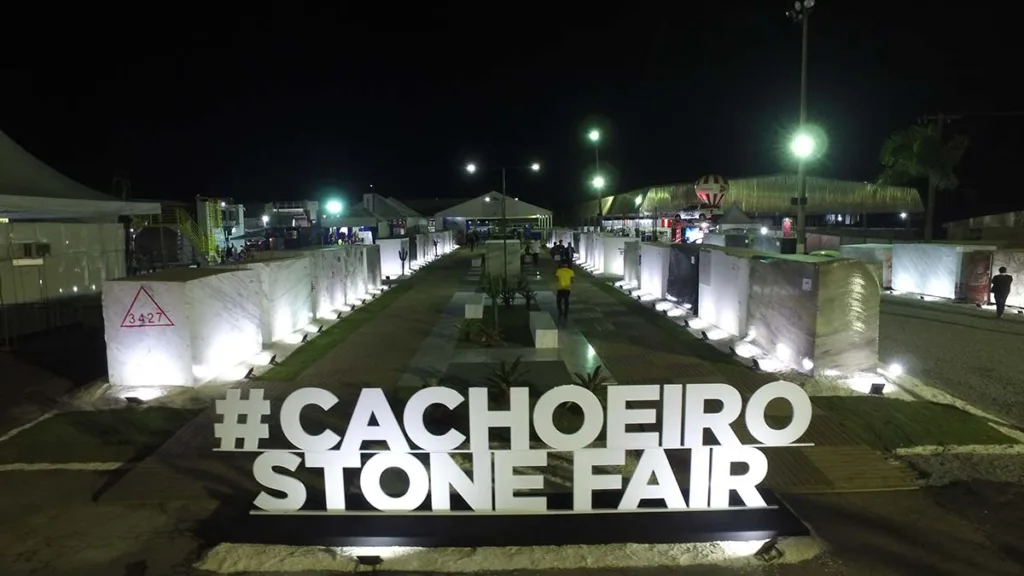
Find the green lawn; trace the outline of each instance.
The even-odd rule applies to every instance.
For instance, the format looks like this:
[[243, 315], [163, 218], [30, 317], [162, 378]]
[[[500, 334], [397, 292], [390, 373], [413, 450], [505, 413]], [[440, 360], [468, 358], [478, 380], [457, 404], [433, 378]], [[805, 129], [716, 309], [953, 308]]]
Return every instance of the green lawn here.
[[412, 284], [406, 281], [386, 291], [381, 295], [355, 310], [343, 319], [299, 347], [277, 365], [261, 375], [260, 379], [283, 381], [291, 381], [298, 377], [311, 365], [388, 307], [411, 288]]
[[962, 445], [1013, 444], [1018, 443], [989, 425], [989, 420], [947, 405], [920, 401], [911, 402], [877, 397], [860, 396], [856, 397], [813, 397], [814, 405], [835, 417], [846, 430], [869, 446], [882, 450], [890, 451], [899, 448], [932, 445]]
[[680, 353], [713, 363], [725, 363], [736, 364], [736, 360], [729, 354], [721, 351], [712, 345], [693, 336], [686, 329], [653, 308], [642, 304], [613, 286], [593, 276], [587, 274], [583, 276], [589, 280], [598, 289], [618, 299], [631, 302], [638, 316], [648, 321], [652, 328], [661, 332], [677, 347]]
[[60, 413], [33, 426], [0, 443], [0, 463], [126, 462], [141, 459], [158, 448], [185, 424], [198, 415], [200, 411], [158, 407], [148, 407], [136, 409], [70, 412]]
[[[520, 301], [510, 307], [502, 305], [498, 305], [498, 323], [501, 334], [501, 342], [497, 343], [492, 347], [523, 347], [532, 348], [534, 344], [532, 333], [529, 326], [529, 312], [535, 310], [535, 306], [527, 309], [524, 303]], [[493, 306], [485, 306], [483, 316], [480, 322], [487, 327], [493, 327]], [[461, 348], [478, 348], [482, 345], [475, 341], [458, 341], [456, 347]]]

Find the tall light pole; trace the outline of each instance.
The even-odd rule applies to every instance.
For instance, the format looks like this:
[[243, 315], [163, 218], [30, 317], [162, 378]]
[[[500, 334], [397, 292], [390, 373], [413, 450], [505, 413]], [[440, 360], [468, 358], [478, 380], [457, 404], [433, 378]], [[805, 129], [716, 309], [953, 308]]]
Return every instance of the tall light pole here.
[[[788, 12], [788, 16], [795, 22], [801, 24], [802, 32], [799, 126], [800, 134], [807, 136], [805, 132], [806, 126], [807, 104], [806, 100], [807, 84], [808, 36], [809, 17], [815, 5], [815, 0], [797, 0], [792, 11]], [[798, 193], [794, 202], [797, 207], [797, 253], [804, 253], [806, 246], [806, 184], [805, 161], [809, 154], [801, 157], [798, 153]]]
[[[540, 171], [541, 166], [537, 161], [524, 166], [503, 166], [499, 168], [501, 175], [501, 223], [503, 250], [503, 273], [507, 276], [507, 215], [506, 206], [507, 190], [506, 185], [507, 179], [506, 175], [508, 170], [528, 170], [536, 173]], [[465, 166], [468, 174], [476, 174], [478, 167], [474, 163], [469, 163]]]
[[[601, 133], [598, 129], [594, 128], [588, 132], [588, 139], [594, 144], [595, 162], [595, 175], [593, 183], [595, 188], [599, 191], [597, 210], [597, 225], [598, 231], [600, 231], [603, 217], [601, 204], [602, 198], [601, 190], [604, 185], [604, 180], [600, 175], [599, 149], [599, 145], [601, 137]], [[598, 185], [596, 183], [599, 178], [602, 184]]]

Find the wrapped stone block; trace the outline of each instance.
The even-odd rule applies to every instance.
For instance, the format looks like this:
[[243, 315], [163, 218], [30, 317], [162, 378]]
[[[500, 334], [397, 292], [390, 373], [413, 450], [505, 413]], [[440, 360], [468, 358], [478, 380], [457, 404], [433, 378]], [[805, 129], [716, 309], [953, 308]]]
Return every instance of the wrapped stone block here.
[[873, 370], [877, 365], [880, 288], [870, 264], [854, 260], [798, 255], [751, 259], [748, 326], [753, 336], [753, 343], [797, 370], [807, 373], [820, 373], [833, 370], [845, 374]]
[[381, 260], [381, 255], [380, 246], [375, 244], [357, 244], [356, 247], [364, 252], [363, 260], [366, 268], [366, 283], [367, 289], [379, 289], [382, 285]]
[[670, 244], [642, 243], [640, 250], [640, 291], [653, 296], [659, 300], [665, 297], [668, 278], [668, 269], [670, 258]]
[[634, 286], [639, 286], [640, 282], [640, 242], [635, 239], [628, 239], [624, 246], [624, 253], [623, 280], [628, 283]]
[[734, 336], [746, 337], [750, 266], [750, 258], [757, 254], [751, 250], [706, 247], [701, 250], [698, 261], [699, 284], [698, 289], [698, 314], [700, 318]]
[[192, 386], [200, 384], [229, 368], [249, 359], [262, 349], [263, 337], [260, 303], [263, 293], [257, 271], [204, 268], [180, 268], [149, 275], [117, 279], [105, 283], [102, 299], [109, 378], [111, 384], [118, 386]]
[[881, 288], [888, 288], [892, 286], [893, 254], [893, 244], [850, 244], [840, 246], [839, 251], [842, 257], [857, 260], [874, 265], [873, 267], [878, 273]]
[[973, 252], [992, 252], [996, 247], [990, 246], [933, 243], [931, 244], [893, 244], [893, 254], [892, 289], [899, 291], [950, 299], [957, 299], [959, 290], [961, 297], [966, 294], [961, 285], [966, 259], [968, 263], [967, 268], [974, 269], [975, 264], [970, 262], [973, 257], [964, 255]]
[[256, 272], [259, 281], [260, 291], [258, 302], [261, 320], [262, 338], [264, 343], [278, 341], [308, 324], [314, 315], [311, 287], [311, 260], [307, 254], [299, 253], [295, 257], [253, 262], [230, 267], [234, 269], [248, 269]]
[[605, 237], [602, 239], [603, 245], [603, 268], [602, 272], [609, 275], [620, 276], [624, 276], [624, 265], [625, 245], [628, 238], [622, 237]]
[[701, 244], [672, 244], [670, 251], [670, 256], [666, 289], [668, 296], [673, 297], [679, 305], [687, 305], [693, 311], [698, 310], [699, 283], [699, 265], [701, 249]]

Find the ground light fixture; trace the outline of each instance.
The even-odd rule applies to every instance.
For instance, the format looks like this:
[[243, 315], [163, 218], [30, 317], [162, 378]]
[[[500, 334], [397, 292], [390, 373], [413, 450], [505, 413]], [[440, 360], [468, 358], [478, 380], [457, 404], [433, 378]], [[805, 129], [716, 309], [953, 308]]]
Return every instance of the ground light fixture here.
[[255, 368], [256, 367], [250, 367], [247, 371], [243, 377], [244, 379], [249, 380], [253, 379], [255, 376], [254, 372]]
[[874, 396], [883, 396], [886, 383], [872, 383], [869, 389], [868, 394]]
[[889, 365], [887, 370], [892, 377], [900, 376], [903, 372], [903, 368], [899, 363], [893, 363]]
[[303, 335], [300, 342], [300, 343], [304, 343], [308, 342], [309, 338], [309, 334], [308, 332], [304, 334]]
[[268, 362], [269, 365], [274, 366], [278, 365], [277, 356], [276, 354], [273, 354]]
[[324, 331], [325, 327], [324, 325], [320, 325], [317, 330], [316, 333], [321, 333]]
[[356, 556], [355, 558], [357, 563], [362, 566], [366, 566], [375, 568], [383, 563], [383, 558], [379, 556]]
[[771, 563], [782, 558], [784, 556], [784, 552], [778, 548], [778, 538], [772, 538], [763, 545], [754, 553], [754, 557], [765, 563]]

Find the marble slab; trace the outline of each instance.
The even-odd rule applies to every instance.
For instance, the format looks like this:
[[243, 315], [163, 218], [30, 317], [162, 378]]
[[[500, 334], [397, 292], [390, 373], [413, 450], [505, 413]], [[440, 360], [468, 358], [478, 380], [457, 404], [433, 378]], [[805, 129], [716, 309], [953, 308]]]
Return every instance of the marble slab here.
[[356, 247], [364, 252], [363, 261], [364, 259], [366, 270], [366, 281], [367, 289], [379, 289], [382, 285], [380, 246], [373, 244], [357, 244]]
[[109, 382], [117, 386], [192, 386], [200, 384], [221, 372], [250, 358], [261, 350], [263, 339], [260, 304], [263, 292], [257, 271], [202, 268], [198, 269], [182, 268], [140, 277], [125, 278], [105, 282], [102, 300]]
[[871, 265], [853, 260], [824, 259], [811, 261], [805, 257], [799, 260], [783, 258], [755, 258], [751, 260], [748, 308], [748, 328], [753, 337], [754, 344], [785, 362], [794, 369], [806, 373], [820, 373], [833, 370], [846, 374], [875, 369], [877, 363], [880, 289]]
[[365, 258], [365, 252], [354, 245], [345, 245], [341, 247], [342, 281], [344, 285], [345, 299], [348, 305], [359, 304], [368, 295], [367, 270]]
[[311, 278], [311, 288], [314, 312], [315, 316], [321, 318], [333, 318], [339, 310], [347, 304], [344, 279], [345, 270], [342, 260], [343, 251], [341, 246], [336, 246], [303, 251], [309, 254]]
[[[408, 265], [409, 265], [408, 255], [410, 251], [408, 238], [384, 238], [378, 240], [377, 244], [380, 248], [381, 272], [385, 278], [396, 279], [402, 275], [409, 273]], [[399, 256], [401, 252], [405, 253], [407, 257], [404, 264]]]
[[701, 250], [699, 258], [698, 316], [702, 319], [732, 335], [741, 337], [746, 336], [750, 269], [751, 263], [749, 257], [733, 255], [725, 249], [706, 247]]
[[550, 313], [543, 311], [530, 312], [529, 321], [531, 332], [533, 336], [535, 348], [558, 348], [558, 329]]
[[311, 287], [311, 259], [306, 255], [299, 255], [295, 257], [247, 263], [230, 267], [236, 269], [250, 269], [257, 273], [261, 290], [258, 303], [261, 317], [262, 339], [264, 343], [278, 341], [306, 325], [311, 321], [314, 315]]
[[[511, 278], [521, 275], [520, 243], [516, 240], [510, 239], [506, 241], [498, 240], [489, 240], [484, 243], [485, 255], [485, 266], [489, 275], [505, 275]], [[502, 254], [503, 249], [505, 250], [505, 258]]]
[[993, 275], [998, 274], [999, 267], [1007, 267], [1007, 273], [1014, 277], [1011, 286], [1011, 290], [1006, 303], [1011, 306], [1024, 307], [1024, 250], [998, 250], [994, 252], [992, 270]]
[[624, 237], [610, 236], [602, 237], [603, 261], [603, 266], [601, 271], [605, 274], [619, 276], [624, 275], [624, 261], [625, 245], [628, 238]]
[[679, 305], [689, 305], [691, 310], [698, 310], [699, 280], [699, 265], [701, 249], [700, 244], [673, 244], [671, 248], [666, 289], [667, 294], [675, 299]]
[[422, 263], [429, 261], [432, 257], [433, 249], [432, 238], [427, 234], [415, 234], [415, 261]]
[[856, 260], [877, 266], [876, 270], [879, 274], [881, 288], [891, 288], [892, 282], [893, 244], [849, 244], [839, 246], [839, 251], [842, 257]]
[[623, 280], [628, 283], [634, 286], [639, 286], [640, 280], [640, 242], [635, 239], [628, 239], [624, 247], [624, 263]]
[[970, 252], [993, 252], [995, 247], [972, 245], [940, 244], [893, 244], [893, 256], [892, 289], [899, 291], [950, 299], [957, 299], [964, 261], [964, 254]]
[[670, 246], [666, 244], [642, 243], [640, 249], [641, 253], [640, 260], [640, 290], [644, 293], [650, 294], [662, 300], [666, 294], [666, 288], [668, 277], [668, 270], [670, 258]]

